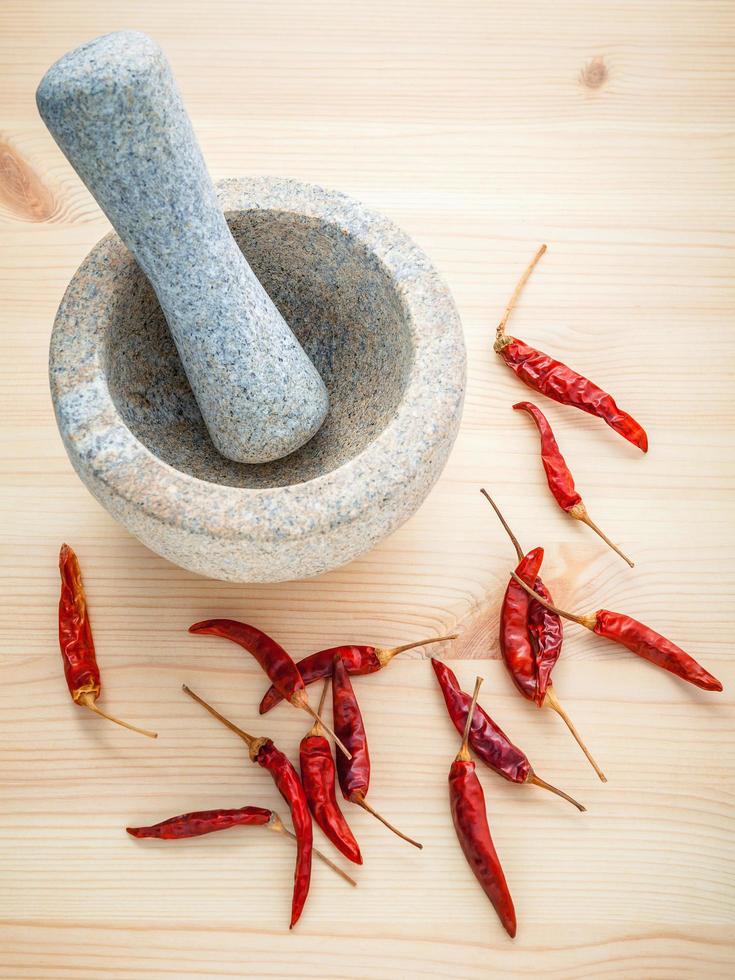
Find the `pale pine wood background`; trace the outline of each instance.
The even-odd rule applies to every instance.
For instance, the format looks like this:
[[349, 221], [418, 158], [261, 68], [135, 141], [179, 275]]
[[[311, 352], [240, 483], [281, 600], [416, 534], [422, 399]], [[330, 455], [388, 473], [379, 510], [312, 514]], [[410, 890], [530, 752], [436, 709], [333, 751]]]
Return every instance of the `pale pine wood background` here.
[[[133, 2], [5, 0], [0, 8], [0, 207], [3, 650], [0, 690], [0, 975], [5, 978], [405, 977], [701, 978], [733, 975], [733, 526], [733, 3], [696, 0], [609, 2]], [[108, 226], [37, 118], [32, 93], [45, 68], [66, 49], [121, 26], [145, 29], [160, 41], [172, 62], [213, 176], [274, 173], [337, 187], [388, 213], [429, 252], [453, 290], [463, 318], [470, 358], [464, 426], [437, 489], [408, 524], [360, 561], [313, 581], [247, 588], [203, 580], [169, 565], [127, 535], [87, 494], [70, 469], [54, 425], [46, 381], [47, 343], [55, 309], [74, 269]], [[375, 759], [372, 802], [426, 844], [421, 854], [393, 839], [364, 813], [350, 813], [366, 859], [356, 893], [316, 865], [310, 903], [296, 931], [286, 934], [293, 857], [281, 840], [251, 831], [175, 845], [132, 842], [122, 828], [200, 806], [280, 803], [267, 774], [245, 762], [240, 746], [180, 695], [186, 680], [256, 731], [269, 731], [293, 754], [306, 722], [284, 706], [260, 723], [255, 707], [263, 685], [257, 669], [234, 645], [186, 636], [186, 625], [210, 614], [245, 618], [274, 633], [296, 655], [344, 640], [396, 643], [458, 626], [457, 671], [468, 688], [478, 670], [486, 677], [482, 700], [545, 775], [588, 803], [585, 816], [537, 790], [513, 787], [483, 771], [493, 833], [516, 900], [521, 928], [514, 944], [505, 937], [458, 851], [446, 805], [446, 772], [457, 745], [427, 664], [414, 659], [357, 682]], [[628, 611], [671, 635], [726, 681], [723, 696], [706, 695], [571, 627], [555, 683], [610, 778], [600, 785], [557, 719], [518, 699], [497, 659], [497, 607], [513, 552], [477, 488], [491, 487], [524, 544], [547, 545], [546, 579], [561, 602], [588, 610], [599, 604]], [[489, 351], [493, 328], [516, 277], [541, 240], [551, 245], [513, 320], [513, 331], [591, 374], [647, 425], [652, 447], [646, 459], [594, 419], [544, 404], [592, 514], [638, 561], [634, 572], [558, 511], [545, 490], [531, 423], [509, 409], [525, 392]], [[116, 730], [75, 709], [66, 698], [56, 643], [57, 549], [64, 538], [78, 548], [85, 570], [109, 708], [161, 732], [156, 744]]]

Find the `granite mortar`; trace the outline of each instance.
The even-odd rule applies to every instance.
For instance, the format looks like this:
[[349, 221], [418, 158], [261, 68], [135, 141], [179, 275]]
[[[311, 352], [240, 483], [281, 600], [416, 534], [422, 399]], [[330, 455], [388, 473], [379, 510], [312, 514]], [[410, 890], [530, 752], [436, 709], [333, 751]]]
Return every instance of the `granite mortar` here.
[[215, 578], [241, 582], [280, 581], [323, 573], [363, 553], [405, 521], [423, 501], [444, 466], [460, 424], [465, 382], [465, 351], [460, 321], [450, 294], [423, 252], [393, 222], [339, 193], [289, 180], [263, 177], [220, 181], [216, 191], [232, 232], [257, 276], [325, 380], [331, 405], [324, 425], [304, 447], [281, 460], [252, 466], [221, 457], [211, 442], [151, 285], [121, 240], [112, 233], [95, 246], [74, 275], [57, 313], [50, 348], [50, 383], [57, 420], [67, 453], [83, 482], [108, 511], [153, 551], [192, 571]]

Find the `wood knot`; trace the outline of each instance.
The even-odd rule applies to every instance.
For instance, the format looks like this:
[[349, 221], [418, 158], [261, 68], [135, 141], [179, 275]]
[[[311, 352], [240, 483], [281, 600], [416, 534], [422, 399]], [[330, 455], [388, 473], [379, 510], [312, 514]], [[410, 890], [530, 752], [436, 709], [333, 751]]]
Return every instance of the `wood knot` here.
[[579, 79], [581, 84], [592, 89], [599, 89], [604, 85], [608, 78], [608, 70], [602, 57], [597, 56], [582, 68]]
[[43, 183], [31, 166], [10, 143], [0, 137], [0, 204], [16, 216], [24, 220], [35, 222], [42, 222], [51, 219], [57, 211], [57, 204], [51, 191]]

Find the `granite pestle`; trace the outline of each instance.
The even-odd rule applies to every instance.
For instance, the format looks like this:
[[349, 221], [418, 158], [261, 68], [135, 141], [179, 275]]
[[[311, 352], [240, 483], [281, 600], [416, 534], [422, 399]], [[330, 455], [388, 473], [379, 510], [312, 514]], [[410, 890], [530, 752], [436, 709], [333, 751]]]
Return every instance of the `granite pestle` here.
[[156, 43], [140, 32], [122, 31], [100, 37], [71, 51], [48, 69], [37, 90], [38, 109], [50, 132], [152, 284], [212, 442], [221, 454], [240, 463], [264, 463], [282, 458], [305, 444], [318, 431], [328, 411], [328, 394], [321, 377], [251, 269], [230, 232], [166, 58]]

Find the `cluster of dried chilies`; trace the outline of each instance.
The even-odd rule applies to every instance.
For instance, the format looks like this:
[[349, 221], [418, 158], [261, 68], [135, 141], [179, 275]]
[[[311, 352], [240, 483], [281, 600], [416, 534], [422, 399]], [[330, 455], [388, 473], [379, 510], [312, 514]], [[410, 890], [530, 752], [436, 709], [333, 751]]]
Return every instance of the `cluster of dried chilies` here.
[[[350, 677], [373, 673], [388, 665], [397, 654], [413, 648], [456, 638], [454, 633], [392, 648], [350, 644], [318, 651], [297, 662], [275, 640], [253, 626], [227, 619], [212, 619], [190, 626], [190, 633], [220, 636], [238, 644], [256, 659], [271, 683], [259, 704], [262, 715], [284, 700], [312, 715], [313, 724], [300, 743], [299, 773], [269, 737], [249, 735], [184, 685], [185, 692], [246, 743], [251, 761], [267, 770], [290, 809], [294, 832], [289, 831], [273, 810], [254, 806], [187, 813], [148, 827], [127, 828], [137, 838], [183, 839], [241, 826], [263, 826], [295, 840], [296, 859], [290, 926], [296, 925], [309, 893], [313, 853], [354, 886], [354, 880], [313, 846], [312, 818], [341, 855], [358, 865], [363, 863], [359, 845], [336, 799], [337, 783], [345, 800], [366, 810], [402, 839], [420, 849], [422, 845], [400, 831], [367, 802], [371, 767], [365, 725]], [[632, 618], [602, 609], [591, 615], [570, 614], [556, 607], [539, 574], [545, 551], [539, 546], [525, 553], [493, 500], [484, 489], [518, 555], [501, 604], [499, 641], [502, 657], [520, 694], [540, 707], [549, 707], [562, 717], [602, 781], [606, 780], [556, 696], [551, 676], [563, 643], [562, 619], [569, 619], [706, 690], [721, 691], [721, 683], [674, 643]], [[516, 934], [516, 915], [506, 879], [491, 838], [484, 795], [470, 752], [509, 782], [543, 787], [584, 812], [584, 806], [537, 775], [525, 753], [515, 745], [477, 702], [481, 681], [478, 677], [472, 697], [462, 690], [452, 669], [433, 657], [431, 662], [450, 718], [463, 740], [449, 771], [450, 812], [463, 854], [510, 936]], [[542, 247], [522, 277], [498, 327], [495, 349], [525, 384], [544, 395], [597, 416], [645, 452], [648, 447], [646, 432], [633, 418], [618, 408], [611, 396], [572, 369], [504, 333], [508, 317], [535, 264], [546, 249]], [[59, 636], [67, 683], [74, 701], [121, 725], [151, 737], [156, 735], [113, 718], [97, 706], [101, 685], [79, 566], [73, 551], [64, 544], [59, 555], [62, 584], [59, 611]], [[513, 406], [530, 414], [540, 433], [542, 460], [550, 490], [561, 508], [597, 532], [629, 565], [633, 564], [590, 518], [544, 414], [527, 400]], [[311, 706], [305, 688], [320, 679], [323, 683], [318, 711]], [[333, 730], [322, 718], [330, 683], [332, 692]], [[325, 733], [335, 740], [335, 757]]]

